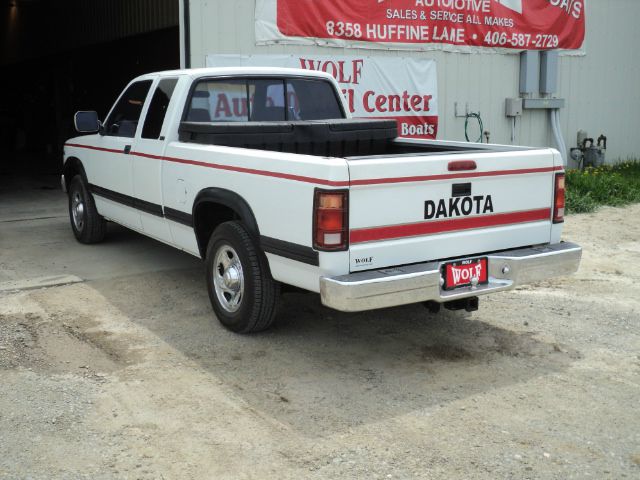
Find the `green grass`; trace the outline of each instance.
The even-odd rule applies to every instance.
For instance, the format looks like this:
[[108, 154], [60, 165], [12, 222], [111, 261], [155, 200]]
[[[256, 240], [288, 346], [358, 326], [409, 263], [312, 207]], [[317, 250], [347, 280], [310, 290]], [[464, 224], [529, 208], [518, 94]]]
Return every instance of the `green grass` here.
[[604, 166], [596, 168], [588, 168], [584, 170], [568, 170], [566, 174], [566, 205], [567, 213], [583, 213], [592, 212], [602, 205], [615, 206], [621, 206], [640, 202], [640, 161], [632, 160], [611, 166]]

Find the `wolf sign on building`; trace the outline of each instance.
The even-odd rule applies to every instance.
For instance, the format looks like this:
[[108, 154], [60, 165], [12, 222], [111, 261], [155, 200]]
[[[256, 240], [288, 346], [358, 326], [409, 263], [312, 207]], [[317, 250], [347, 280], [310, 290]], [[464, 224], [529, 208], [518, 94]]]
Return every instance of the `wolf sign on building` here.
[[[437, 71], [435, 61], [396, 57], [376, 58], [361, 56], [321, 55], [253, 55], [249, 56], [211, 54], [206, 56], [206, 65], [210, 67], [243, 66], [273, 66], [323, 71], [332, 75], [340, 85], [349, 112], [353, 117], [388, 119], [396, 119], [399, 135], [406, 138], [435, 139], [437, 135], [438, 125]], [[214, 111], [232, 112], [233, 99], [218, 98], [216, 105], [206, 106]]]
[[356, 46], [360, 48], [409, 49], [419, 50], [438, 49], [453, 51], [465, 51], [488, 48], [499, 51], [514, 52], [524, 50], [581, 49], [585, 34], [585, 0], [282, 0], [256, 0], [256, 38], [258, 44], [291, 43], [333, 46]]

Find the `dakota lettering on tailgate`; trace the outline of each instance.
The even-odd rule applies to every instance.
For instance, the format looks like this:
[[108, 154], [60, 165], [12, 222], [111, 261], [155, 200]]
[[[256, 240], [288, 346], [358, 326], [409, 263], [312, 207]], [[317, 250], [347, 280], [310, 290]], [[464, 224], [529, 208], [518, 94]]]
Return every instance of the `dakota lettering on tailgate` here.
[[491, 195], [477, 195], [472, 196], [443, 199], [438, 201], [430, 200], [425, 201], [424, 210], [424, 219], [430, 219], [449, 218], [490, 213], [494, 213], [494, 208]]

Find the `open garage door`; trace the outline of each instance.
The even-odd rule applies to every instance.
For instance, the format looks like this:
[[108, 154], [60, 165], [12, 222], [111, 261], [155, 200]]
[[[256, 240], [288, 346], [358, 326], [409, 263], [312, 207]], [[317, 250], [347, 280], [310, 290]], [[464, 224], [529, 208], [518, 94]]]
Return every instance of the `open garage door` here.
[[133, 76], [152, 71], [179, 68], [179, 0], [112, 0], [107, 2], [95, 0], [13, 0], [1, 6], [6, 28], [2, 41], [0, 65], [5, 90], [0, 97], [0, 128], [3, 152], [0, 158], [0, 174], [18, 174], [32, 176], [58, 173], [61, 169], [62, 142], [74, 134], [72, 118], [74, 112], [81, 109], [96, 110], [104, 116], [119, 92]]

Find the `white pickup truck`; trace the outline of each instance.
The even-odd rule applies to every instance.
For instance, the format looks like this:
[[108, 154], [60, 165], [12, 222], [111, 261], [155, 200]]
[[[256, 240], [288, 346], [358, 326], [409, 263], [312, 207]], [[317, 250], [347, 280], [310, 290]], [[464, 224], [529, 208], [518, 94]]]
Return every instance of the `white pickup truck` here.
[[[78, 112], [75, 117], [76, 129], [85, 135], [68, 140], [64, 149], [63, 189], [68, 192], [71, 226], [78, 241], [89, 244], [103, 240], [107, 219], [200, 257], [205, 260], [207, 288], [215, 314], [225, 327], [240, 333], [265, 329], [273, 323], [281, 283], [320, 293], [322, 304], [343, 311], [357, 311], [423, 302], [430, 308], [477, 309], [479, 295], [508, 290], [519, 285], [576, 272], [581, 258], [581, 247], [561, 241], [564, 207], [564, 171], [560, 154], [553, 150], [397, 138], [396, 121], [351, 119], [336, 81], [327, 74], [302, 70], [269, 68], [211, 68], [153, 73], [136, 78], [126, 87], [102, 124], [95, 112]], [[421, 96], [388, 98], [389, 102], [421, 103]]]

